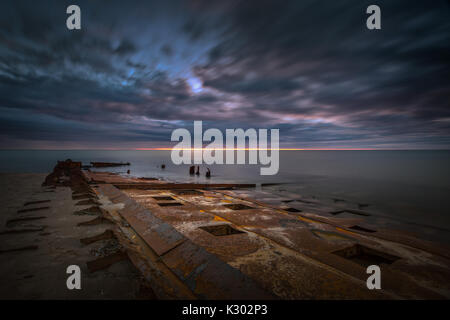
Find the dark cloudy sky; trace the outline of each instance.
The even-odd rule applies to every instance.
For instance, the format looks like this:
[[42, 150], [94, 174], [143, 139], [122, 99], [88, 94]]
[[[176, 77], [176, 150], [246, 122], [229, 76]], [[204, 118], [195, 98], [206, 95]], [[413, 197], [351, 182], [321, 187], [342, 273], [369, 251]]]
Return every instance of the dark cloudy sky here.
[[[450, 148], [450, 1], [371, 1], [353, 0], [237, 1], [233, 0], [87, 1], [44, 1], [2, 0], [0, 7], [0, 148], [137, 148], [169, 146], [172, 129], [192, 126], [193, 120], [204, 120], [207, 127], [228, 128], [279, 128], [281, 147], [318, 148]], [[78, 3], [82, 12], [82, 31], [69, 31], [66, 27], [66, 6]], [[382, 31], [366, 30], [366, 7], [378, 3], [382, 12]]]

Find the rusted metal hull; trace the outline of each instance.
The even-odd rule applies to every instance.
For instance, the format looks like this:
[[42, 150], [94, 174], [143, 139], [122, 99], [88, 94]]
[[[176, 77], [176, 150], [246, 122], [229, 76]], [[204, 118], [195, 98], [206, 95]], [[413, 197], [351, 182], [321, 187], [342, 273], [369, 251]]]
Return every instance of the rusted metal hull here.
[[[110, 226], [131, 261], [150, 284], [155, 295], [161, 299], [400, 299], [444, 299], [450, 297], [450, 254], [447, 248], [417, 238], [401, 230], [375, 227], [369, 224], [371, 213], [359, 208], [345, 208], [337, 201], [324, 204], [316, 200], [299, 197], [280, 197], [251, 189], [255, 185], [170, 183], [161, 180], [130, 178], [111, 173], [82, 171], [68, 163], [67, 168], [59, 163], [55, 174], [49, 176], [48, 182], [58, 185], [69, 184], [74, 192], [73, 199], [93, 200], [100, 215], [86, 224], [102, 221], [114, 223]], [[366, 285], [367, 275], [366, 268], [373, 264], [379, 265], [382, 271], [383, 290], [369, 290]], [[98, 262], [103, 266], [109, 261]], [[70, 176], [69, 180], [60, 178]]]
[[124, 207], [117, 211], [154, 252], [165, 265], [192, 293], [195, 298], [206, 299], [247, 299], [251, 297], [255, 299], [272, 299], [276, 297], [262, 289], [252, 280], [201, 247], [197, 245], [177, 231], [174, 227], [153, 215], [149, 210], [134, 201], [112, 185], [101, 185], [97, 190], [102, 196], [106, 196], [114, 203], [120, 203]]

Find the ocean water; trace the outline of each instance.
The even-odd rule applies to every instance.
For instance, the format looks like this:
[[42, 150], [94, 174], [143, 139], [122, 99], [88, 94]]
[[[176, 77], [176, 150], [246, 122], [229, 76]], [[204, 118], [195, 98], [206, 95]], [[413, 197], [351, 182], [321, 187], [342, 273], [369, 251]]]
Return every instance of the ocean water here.
[[[260, 165], [208, 165], [212, 173], [212, 179], [205, 179], [206, 165], [201, 165], [201, 176], [189, 176], [189, 165], [174, 165], [171, 160], [169, 151], [96, 151], [92, 150], [42, 151], [0, 151], [0, 172], [28, 172], [35, 173], [50, 172], [58, 160], [72, 159], [87, 164], [91, 161], [130, 162], [130, 167], [107, 168], [102, 170], [124, 173], [130, 168], [131, 176], [144, 177], [157, 177], [172, 181], [209, 182], [213, 183], [226, 182], [253, 183], [282, 183], [277, 186], [267, 187], [270, 192], [279, 193], [286, 192], [319, 198], [339, 198], [358, 203], [370, 204], [369, 209], [399, 221], [403, 221], [412, 225], [428, 226], [441, 238], [450, 239], [450, 151], [281, 151], [279, 173], [273, 176], [263, 176], [259, 175]], [[161, 164], [165, 164], [166, 168], [162, 171]]]

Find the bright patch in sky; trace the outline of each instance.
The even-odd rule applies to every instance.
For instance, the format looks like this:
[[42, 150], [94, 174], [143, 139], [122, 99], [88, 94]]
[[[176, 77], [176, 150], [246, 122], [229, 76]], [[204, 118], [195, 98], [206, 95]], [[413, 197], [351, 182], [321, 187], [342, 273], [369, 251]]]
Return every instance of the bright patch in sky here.
[[198, 93], [202, 91], [203, 90], [202, 83], [198, 78], [190, 77], [187, 81], [191, 89], [194, 93]]

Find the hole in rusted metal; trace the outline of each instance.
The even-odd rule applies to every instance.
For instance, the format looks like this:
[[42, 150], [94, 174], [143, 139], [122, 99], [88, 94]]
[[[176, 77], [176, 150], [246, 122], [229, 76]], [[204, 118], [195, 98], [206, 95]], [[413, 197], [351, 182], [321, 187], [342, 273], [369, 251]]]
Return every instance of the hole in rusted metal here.
[[225, 204], [224, 206], [230, 209], [235, 210], [242, 210], [253, 209], [255, 208], [242, 204]]
[[181, 206], [184, 204], [177, 202], [172, 202], [168, 203], [157, 203], [158, 205], [162, 207], [175, 206]]
[[174, 200], [176, 200], [173, 197], [169, 196], [152, 196], [152, 198], [158, 201]]
[[356, 225], [352, 226], [351, 225], [350, 229], [357, 230], [357, 231], [361, 231], [371, 233], [373, 233], [377, 231], [366, 228]]
[[197, 190], [174, 190], [170, 191], [178, 195], [203, 195], [203, 193]]
[[332, 253], [342, 257], [364, 266], [372, 265], [386, 264], [390, 264], [401, 258], [396, 256], [385, 253], [372, 248], [371, 248], [358, 244], [353, 245], [353, 246], [339, 250]]
[[199, 228], [205, 231], [206, 231], [215, 236], [224, 236], [228, 235], [244, 233], [245, 232], [236, 229], [232, 227], [228, 224], [220, 224], [222, 225], [207, 226], [201, 227]]
[[303, 211], [295, 208], [288, 207], [290, 208], [283, 208], [283, 210], [290, 212], [301, 212]]
[[364, 212], [354, 210], [346, 209], [347, 210], [343, 210], [333, 211], [329, 213], [333, 215], [338, 215], [344, 213], [352, 214], [356, 215], [365, 216], [369, 216], [371, 215]]
[[326, 231], [317, 229], [315, 230], [311, 230], [312, 233], [316, 236], [323, 239], [335, 241], [351, 240], [351, 238], [341, 234], [337, 233], [338, 232]]

